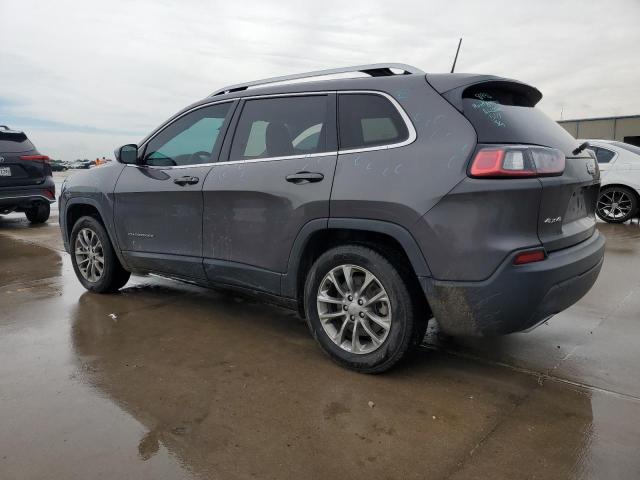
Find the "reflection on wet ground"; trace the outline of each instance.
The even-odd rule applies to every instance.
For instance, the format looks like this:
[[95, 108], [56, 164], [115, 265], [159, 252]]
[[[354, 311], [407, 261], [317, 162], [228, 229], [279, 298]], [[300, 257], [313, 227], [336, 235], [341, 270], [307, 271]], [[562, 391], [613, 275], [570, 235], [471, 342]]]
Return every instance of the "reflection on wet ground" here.
[[246, 298], [151, 277], [137, 277], [119, 295], [103, 296], [85, 293], [76, 280], [67, 256], [55, 250], [55, 227], [34, 231], [0, 225], [0, 478], [550, 478], [640, 478], [640, 379], [635, 371], [640, 359], [636, 346], [640, 337], [640, 229], [635, 225], [599, 225], [609, 240], [605, 267], [595, 287], [581, 302], [533, 332], [494, 339], [452, 339], [439, 336], [436, 325], [429, 332], [421, 349], [400, 367], [382, 376], [359, 375], [334, 366], [316, 347], [305, 326], [293, 313]]

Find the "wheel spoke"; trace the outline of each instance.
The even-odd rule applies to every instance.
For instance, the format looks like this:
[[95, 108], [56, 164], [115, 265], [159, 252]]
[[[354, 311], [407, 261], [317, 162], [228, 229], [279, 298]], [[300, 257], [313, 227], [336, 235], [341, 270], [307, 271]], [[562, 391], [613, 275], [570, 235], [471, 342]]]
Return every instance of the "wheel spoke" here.
[[366, 333], [371, 339], [372, 343], [377, 346], [381, 344], [381, 340], [380, 339], [373, 331], [367, 323], [366, 321], [360, 320], [359, 323], [360, 325]]
[[324, 293], [317, 297], [318, 301], [326, 303], [343, 305], [345, 303], [344, 299], [337, 298], [329, 296], [325, 293]]
[[365, 302], [364, 306], [368, 306], [375, 303], [383, 301], [388, 302], [388, 298], [385, 291], [383, 290], [382, 290]]
[[344, 274], [345, 281], [348, 291], [348, 293], [353, 293], [354, 291], [353, 284], [352, 271], [352, 267], [348, 265], [344, 265], [342, 268], [343, 276]]
[[374, 312], [367, 311], [365, 313], [368, 318], [377, 324], [381, 327], [387, 330], [390, 328], [390, 322], [385, 318], [379, 316], [373, 313]]
[[343, 290], [336, 278], [334, 273], [333, 271], [329, 274], [328, 278], [332, 283], [336, 289], [339, 294], [343, 297], [347, 298], [347, 295]]
[[347, 315], [347, 313], [341, 310], [340, 311], [327, 313], [320, 314], [319, 317], [322, 320], [329, 320], [338, 318]]
[[357, 293], [358, 296], [361, 296], [368, 286], [374, 279], [375, 277], [371, 274], [368, 272], [365, 273], [365, 278]]
[[359, 335], [357, 332], [359, 324], [358, 320], [355, 321], [353, 328], [351, 346], [351, 352], [354, 353], [358, 353], [360, 349], [359, 342]]
[[344, 336], [349, 320], [348, 318], [345, 318], [341, 325], [341, 327], [333, 338], [334, 342], [339, 345], [341, 345], [342, 344], [344, 340]]

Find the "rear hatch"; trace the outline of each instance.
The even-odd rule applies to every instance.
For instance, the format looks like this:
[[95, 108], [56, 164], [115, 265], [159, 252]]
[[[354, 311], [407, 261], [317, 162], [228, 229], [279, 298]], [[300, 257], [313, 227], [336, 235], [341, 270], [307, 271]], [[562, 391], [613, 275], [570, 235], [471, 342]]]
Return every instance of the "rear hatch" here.
[[578, 142], [556, 122], [551, 119], [535, 106], [542, 97], [538, 90], [526, 84], [510, 80], [483, 77], [481, 81], [466, 84], [440, 93], [465, 115], [477, 132], [479, 145], [518, 145], [547, 147], [565, 156], [565, 168], [561, 174], [537, 175], [542, 188], [537, 222], [539, 239], [547, 252], [569, 247], [589, 238], [595, 232], [595, 210], [599, 186], [599, 169], [588, 149], [574, 155]]
[[47, 157], [40, 155], [31, 142], [23, 132], [11, 130], [4, 126], [0, 126], [0, 188], [32, 186], [43, 183], [47, 175], [51, 175], [50, 167], [46, 161]]

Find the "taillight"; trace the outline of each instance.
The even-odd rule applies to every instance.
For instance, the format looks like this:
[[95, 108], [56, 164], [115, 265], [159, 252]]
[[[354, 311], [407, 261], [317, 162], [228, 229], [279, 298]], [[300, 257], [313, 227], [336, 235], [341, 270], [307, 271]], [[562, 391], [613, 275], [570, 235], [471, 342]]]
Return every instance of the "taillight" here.
[[560, 175], [564, 172], [565, 164], [565, 155], [557, 149], [531, 146], [502, 146], [500, 147], [486, 147], [479, 150], [476, 154], [470, 166], [469, 173], [472, 177], [489, 178], [515, 178]]
[[514, 259], [513, 264], [516, 265], [521, 265], [540, 261], [545, 260], [546, 256], [544, 249], [536, 249], [518, 253]]
[[25, 155], [20, 157], [21, 160], [36, 161], [41, 161], [47, 163], [48, 163], [50, 159], [48, 156], [44, 155]]

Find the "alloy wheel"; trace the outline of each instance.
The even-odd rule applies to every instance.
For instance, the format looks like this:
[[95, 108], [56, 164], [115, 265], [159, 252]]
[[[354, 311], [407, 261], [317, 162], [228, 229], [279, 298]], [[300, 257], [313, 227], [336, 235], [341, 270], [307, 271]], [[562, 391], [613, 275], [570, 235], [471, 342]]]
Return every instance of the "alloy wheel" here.
[[103, 274], [105, 262], [103, 248], [98, 236], [91, 228], [82, 228], [77, 234], [75, 242], [75, 257], [77, 266], [82, 276], [88, 281], [94, 283], [100, 280]]
[[330, 339], [343, 350], [356, 354], [366, 354], [377, 350], [385, 341], [389, 333], [392, 319], [390, 299], [380, 281], [370, 271], [355, 265], [344, 264], [334, 268], [326, 274], [319, 287], [317, 297], [317, 310], [322, 327]]
[[598, 212], [601, 217], [612, 220], [618, 220], [627, 217], [630, 213], [633, 205], [632, 200], [627, 192], [615, 189], [611, 189], [602, 193], [598, 201]]

